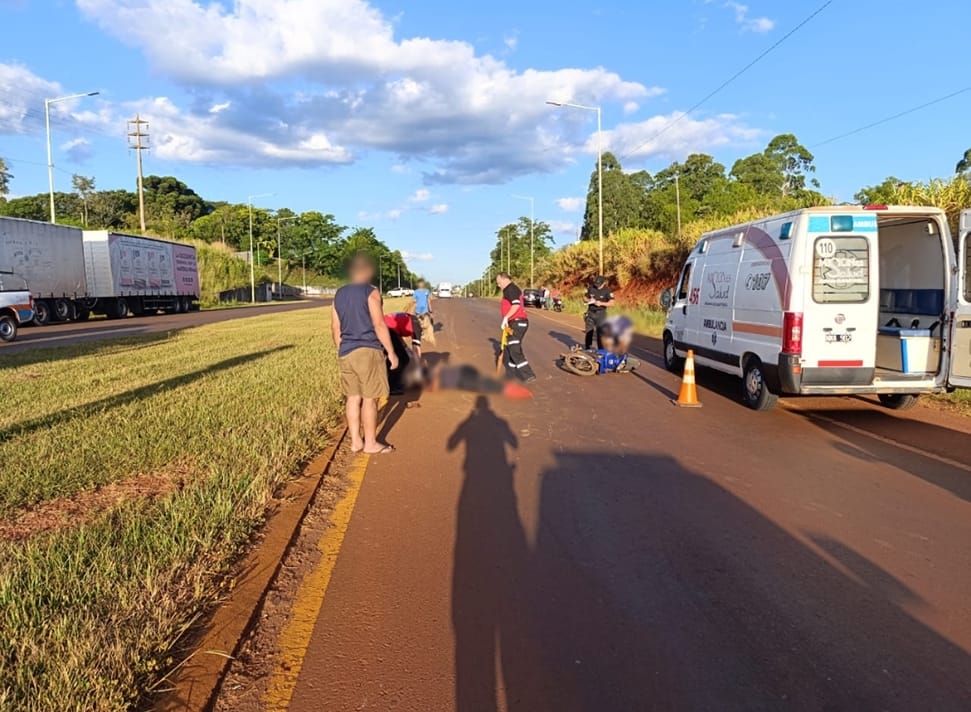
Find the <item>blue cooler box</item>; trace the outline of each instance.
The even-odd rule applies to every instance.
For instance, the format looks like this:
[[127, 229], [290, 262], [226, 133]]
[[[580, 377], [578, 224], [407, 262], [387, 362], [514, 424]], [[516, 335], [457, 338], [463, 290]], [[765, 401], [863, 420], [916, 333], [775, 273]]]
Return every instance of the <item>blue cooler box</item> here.
[[910, 374], [937, 372], [940, 360], [940, 339], [931, 337], [931, 331], [927, 329], [911, 329], [895, 327], [880, 327], [877, 339], [877, 358], [876, 363], [878, 367]]

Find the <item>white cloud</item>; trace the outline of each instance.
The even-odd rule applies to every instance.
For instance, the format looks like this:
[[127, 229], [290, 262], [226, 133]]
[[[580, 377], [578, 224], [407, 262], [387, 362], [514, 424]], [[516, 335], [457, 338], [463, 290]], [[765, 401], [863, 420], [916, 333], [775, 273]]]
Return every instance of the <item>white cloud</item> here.
[[[662, 92], [603, 69], [515, 70], [496, 57], [478, 54], [468, 42], [420, 37], [395, 37], [395, 24], [365, 0], [238, 0], [233, 3], [206, 3], [189, 0], [76, 0], [82, 13], [119, 39], [142, 50], [156, 71], [184, 87], [193, 96], [206, 98], [202, 106], [175, 109], [170, 101], [165, 108], [167, 147], [161, 158], [248, 164], [318, 164], [347, 162], [364, 149], [387, 151], [405, 160], [416, 157], [433, 165], [423, 178], [429, 183], [498, 183], [527, 173], [556, 171], [571, 160], [585, 116], [555, 116], [543, 102], [552, 97], [599, 104], [645, 99]], [[230, 106], [212, 115], [208, 109], [229, 102]]]
[[388, 218], [392, 220], [396, 220], [401, 217], [402, 213], [402, 209], [393, 209], [388, 212]]
[[67, 141], [61, 145], [61, 149], [66, 155], [69, 161], [78, 164], [84, 163], [93, 156], [91, 142], [84, 138], [77, 138]]
[[[44, 115], [44, 99], [62, 95], [64, 89], [57, 83], [46, 80], [38, 76], [22, 65], [0, 63], [0, 93], [4, 97], [0, 104], [0, 134], [21, 134], [43, 129]], [[53, 105], [51, 109], [55, 116], [68, 114], [70, 107], [78, 102], [61, 102]]]
[[515, 51], [518, 45], [518, 32], [515, 32], [508, 34], [503, 38], [503, 42], [508, 52]]
[[217, 114], [231, 106], [232, 102], [227, 101], [213, 105], [209, 110], [209, 114]]
[[447, 212], [449, 207], [448, 204], [442, 203], [433, 205], [429, 208], [429, 212], [433, 214], [443, 214]]
[[410, 201], [415, 202], [424, 202], [430, 199], [431, 195], [430, 191], [426, 189], [418, 189], [409, 199]]
[[584, 207], [586, 200], [584, 197], [564, 197], [556, 200], [556, 203], [560, 209], [566, 212], [577, 212]]
[[391, 167], [392, 172], [399, 174], [406, 174], [411, 172], [411, 170], [408, 166], [398, 163], [394, 163]]
[[[676, 158], [694, 152], [708, 152], [723, 146], [749, 143], [761, 137], [761, 130], [744, 125], [736, 115], [724, 114], [705, 119], [679, 118], [683, 114], [676, 112], [669, 115], [659, 115], [642, 122], [621, 124], [611, 130], [604, 131], [604, 142], [607, 148], [619, 157], [627, 156], [627, 160], [657, 157]], [[596, 156], [597, 138], [595, 132], [586, 140], [585, 151]]]
[[775, 22], [767, 17], [749, 17], [749, 6], [736, 2], [726, 2], [725, 7], [734, 11], [736, 23], [741, 27], [743, 31], [749, 31], [759, 33], [765, 33], [771, 31], [775, 26]]
[[578, 225], [573, 222], [556, 220], [552, 220], [547, 222], [551, 230], [556, 234], [568, 234], [575, 237], [578, 230]]
[[629, 114], [636, 113], [640, 107], [638, 103], [634, 101], [629, 101], [624, 104], [623, 110], [625, 114]]
[[403, 259], [407, 261], [414, 261], [425, 262], [434, 260], [434, 255], [429, 252], [414, 252], [406, 250], [402, 250], [400, 253]]

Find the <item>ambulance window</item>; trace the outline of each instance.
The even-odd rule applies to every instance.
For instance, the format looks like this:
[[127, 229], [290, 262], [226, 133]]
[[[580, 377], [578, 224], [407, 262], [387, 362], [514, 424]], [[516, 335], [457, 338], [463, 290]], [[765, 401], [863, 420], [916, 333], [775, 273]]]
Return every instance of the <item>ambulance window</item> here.
[[834, 236], [818, 237], [814, 244], [813, 297], [817, 303], [865, 303], [869, 297], [869, 245], [866, 237], [856, 236]]
[[686, 265], [683, 272], [677, 297], [678, 301], [685, 301], [688, 299], [691, 279], [692, 263], [688, 262]]

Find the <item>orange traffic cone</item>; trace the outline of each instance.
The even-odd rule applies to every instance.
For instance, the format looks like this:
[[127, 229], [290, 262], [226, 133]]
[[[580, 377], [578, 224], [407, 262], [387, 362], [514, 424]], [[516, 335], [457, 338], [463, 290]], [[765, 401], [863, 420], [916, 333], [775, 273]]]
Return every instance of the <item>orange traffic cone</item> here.
[[701, 407], [702, 405], [698, 399], [695, 377], [694, 355], [693, 350], [688, 350], [686, 359], [682, 384], [679, 396], [677, 400], [672, 400], [672, 403], [680, 407]]

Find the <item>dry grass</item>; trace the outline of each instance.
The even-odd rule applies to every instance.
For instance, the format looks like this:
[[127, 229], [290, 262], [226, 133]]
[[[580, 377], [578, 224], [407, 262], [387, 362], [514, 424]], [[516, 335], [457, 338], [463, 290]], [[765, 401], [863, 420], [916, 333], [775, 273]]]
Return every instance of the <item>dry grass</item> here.
[[0, 710], [122, 710], [135, 705], [173, 663], [169, 651], [182, 632], [222, 591], [226, 574], [263, 516], [272, 493], [327, 441], [326, 433], [339, 421], [340, 397], [326, 308], [225, 322], [180, 332], [168, 338], [153, 337], [12, 355], [0, 375], [0, 517], [12, 522], [27, 508], [57, 498], [74, 498], [102, 486], [173, 467], [190, 468], [178, 489], [149, 498], [135, 497], [23, 541], [0, 544]]

